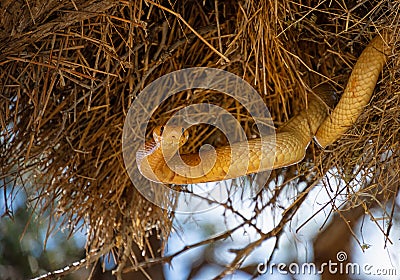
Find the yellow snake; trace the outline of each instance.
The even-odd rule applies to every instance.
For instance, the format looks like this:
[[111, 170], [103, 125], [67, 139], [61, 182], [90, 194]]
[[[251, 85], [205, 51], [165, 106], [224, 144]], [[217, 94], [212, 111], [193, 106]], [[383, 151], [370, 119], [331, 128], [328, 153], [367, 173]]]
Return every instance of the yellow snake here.
[[[284, 167], [297, 163], [303, 159], [307, 148], [313, 136], [322, 149], [334, 142], [353, 125], [370, 99], [380, 74], [391, 50], [387, 44], [388, 34], [384, 33], [375, 37], [364, 50], [357, 61], [351, 74], [343, 94], [333, 111], [328, 116], [328, 108], [325, 103], [331, 104], [335, 96], [325, 88], [319, 90], [319, 97], [309, 96], [307, 109], [295, 116], [276, 131], [276, 136], [258, 138], [219, 147], [214, 150], [203, 151], [201, 155], [196, 153], [177, 156], [179, 148], [188, 140], [188, 133], [180, 127], [170, 126], [160, 126], [155, 128], [153, 132], [153, 139], [146, 142], [145, 146], [136, 153], [136, 160], [140, 173], [148, 179], [156, 182], [172, 184], [188, 184], [210, 182], [233, 178], [262, 171]], [[232, 158], [239, 159], [234, 162]]]

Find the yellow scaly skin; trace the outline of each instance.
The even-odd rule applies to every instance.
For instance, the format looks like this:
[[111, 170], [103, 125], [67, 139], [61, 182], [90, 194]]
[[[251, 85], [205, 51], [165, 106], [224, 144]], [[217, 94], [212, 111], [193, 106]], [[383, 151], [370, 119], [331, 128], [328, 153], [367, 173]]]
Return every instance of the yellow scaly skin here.
[[[311, 96], [308, 100], [308, 108], [297, 115], [276, 131], [276, 137], [269, 136], [236, 143], [215, 149], [216, 157], [213, 162], [213, 151], [204, 151], [201, 159], [198, 153], [180, 155], [184, 164], [175, 156], [178, 148], [186, 142], [188, 137], [187, 132], [182, 135], [181, 127], [158, 127], [153, 131], [154, 140], [146, 142], [145, 148], [138, 150], [136, 159], [140, 172], [148, 179], [156, 182], [172, 184], [188, 184], [210, 182], [233, 178], [262, 171], [289, 166], [298, 162], [304, 158], [306, 150], [313, 136], [321, 147], [325, 147], [333, 143], [345, 133], [347, 129], [353, 125], [370, 99], [375, 87], [377, 80], [391, 50], [387, 44], [389, 34], [383, 34], [374, 38], [362, 53], [354, 67], [342, 97], [329, 116], [327, 107], [320, 99], [327, 100], [332, 99], [332, 93], [325, 89], [317, 90], [321, 99]], [[179, 144], [175, 147], [171, 144], [179, 137]], [[233, 158], [237, 159], [231, 163]]]

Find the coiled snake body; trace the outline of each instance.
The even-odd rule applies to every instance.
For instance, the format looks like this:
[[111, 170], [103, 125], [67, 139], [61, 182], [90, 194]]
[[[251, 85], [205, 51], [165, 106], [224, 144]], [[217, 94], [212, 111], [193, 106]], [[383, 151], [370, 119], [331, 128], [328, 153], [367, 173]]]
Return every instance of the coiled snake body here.
[[[209, 182], [233, 178], [269, 169], [274, 169], [291, 165], [300, 161], [304, 158], [306, 150], [313, 136], [320, 146], [324, 148], [334, 142], [353, 125], [370, 99], [381, 71], [390, 52], [390, 47], [386, 44], [389, 35], [385, 33], [375, 37], [361, 54], [355, 65], [343, 94], [335, 108], [329, 116], [327, 106], [323, 103], [332, 104], [335, 95], [325, 89], [319, 93], [319, 98], [312, 96], [308, 97], [308, 108], [288, 121], [281, 128], [277, 129], [275, 138], [263, 137], [217, 148], [213, 151], [205, 151], [200, 155], [196, 153], [177, 156], [178, 147], [184, 144], [188, 137], [187, 131], [182, 134], [181, 128], [173, 127], [157, 127], [153, 132], [153, 140], [146, 142], [145, 146], [136, 153], [136, 161], [141, 174], [150, 180], [161, 183], [178, 184], [185, 184]], [[233, 162], [234, 153], [241, 153], [235, 155], [240, 159]], [[216, 160], [211, 162], [210, 158]], [[178, 140], [179, 144], [174, 143]]]

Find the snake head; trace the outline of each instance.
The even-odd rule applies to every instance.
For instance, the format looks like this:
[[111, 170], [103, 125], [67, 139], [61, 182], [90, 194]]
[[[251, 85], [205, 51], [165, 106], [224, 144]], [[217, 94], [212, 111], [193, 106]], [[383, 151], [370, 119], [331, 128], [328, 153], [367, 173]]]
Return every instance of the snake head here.
[[339, 100], [339, 96], [337, 91], [330, 84], [324, 83], [326, 84], [321, 84], [314, 88], [313, 90], [316, 94], [325, 104], [331, 108], [335, 107]]
[[176, 148], [177, 147], [178, 149], [184, 145], [187, 141], [189, 137], [189, 133], [188, 132], [185, 128], [181, 126], [171, 125], [161, 125], [163, 126], [158, 126], [154, 128], [153, 133], [153, 138], [155, 142], [159, 144], [164, 146]]

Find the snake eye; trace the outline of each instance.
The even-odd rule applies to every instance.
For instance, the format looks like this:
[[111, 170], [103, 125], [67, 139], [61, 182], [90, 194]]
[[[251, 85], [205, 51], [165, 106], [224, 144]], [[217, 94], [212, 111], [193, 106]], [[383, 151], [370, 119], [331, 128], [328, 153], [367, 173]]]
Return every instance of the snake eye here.
[[160, 136], [162, 134], [164, 130], [164, 126], [161, 126], [160, 129]]
[[185, 130], [182, 126], [181, 130], [182, 134], [183, 134]]

